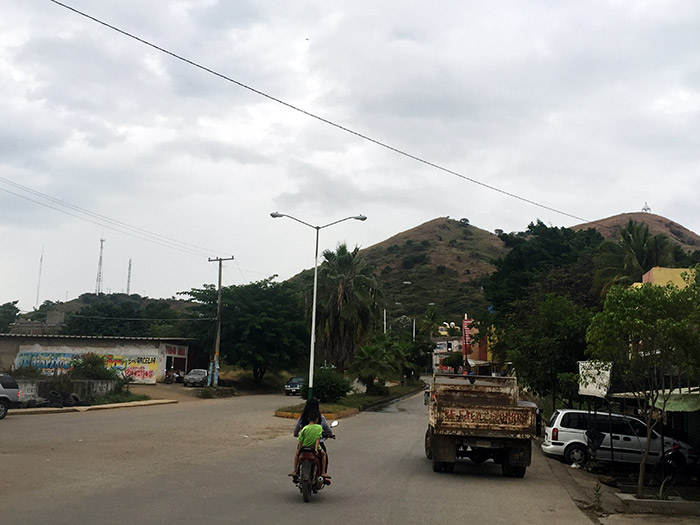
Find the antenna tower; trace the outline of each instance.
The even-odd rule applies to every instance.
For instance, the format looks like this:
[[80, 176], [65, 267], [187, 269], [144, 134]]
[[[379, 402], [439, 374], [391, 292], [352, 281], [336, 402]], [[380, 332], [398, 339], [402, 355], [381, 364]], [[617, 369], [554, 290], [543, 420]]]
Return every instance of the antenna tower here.
[[102, 293], [103, 277], [103, 246], [106, 239], [102, 238], [100, 240], [100, 253], [98, 265], [98, 270], [97, 274], [95, 294], [98, 295]]
[[39, 267], [38, 279], [37, 290], [35, 305], [35, 309], [39, 308], [38, 307], [39, 298], [40, 292], [40, 286], [42, 270], [43, 263], [44, 247], [42, 244], [42, 249], [40, 258]]
[[130, 296], [130, 289], [131, 275], [132, 265], [132, 261], [133, 260], [129, 259], [128, 270], [127, 285], [126, 290], [126, 294]]

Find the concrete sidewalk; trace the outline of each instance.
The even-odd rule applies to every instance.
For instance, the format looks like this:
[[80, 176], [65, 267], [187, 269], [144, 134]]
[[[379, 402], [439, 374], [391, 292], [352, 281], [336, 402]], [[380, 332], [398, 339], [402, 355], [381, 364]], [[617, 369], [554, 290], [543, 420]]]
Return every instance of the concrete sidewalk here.
[[[584, 469], [571, 467], [557, 459], [544, 456], [553, 475], [565, 489], [574, 502], [588, 515], [592, 522], [607, 525], [623, 523], [646, 524], [658, 523], [677, 524], [697, 524], [700, 520], [700, 501], [685, 499], [653, 500], [638, 500], [632, 495], [623, 493], [620, 488], [608, 486], [599, 481], [606, 476], [589, 473]], [[699, 488], [692, 487], [679, 487], [679, 493], [697, 493]], [[532, 444], [539, 449], [539, 441]], [[542, 454], [541, 449], [533, 452]]]

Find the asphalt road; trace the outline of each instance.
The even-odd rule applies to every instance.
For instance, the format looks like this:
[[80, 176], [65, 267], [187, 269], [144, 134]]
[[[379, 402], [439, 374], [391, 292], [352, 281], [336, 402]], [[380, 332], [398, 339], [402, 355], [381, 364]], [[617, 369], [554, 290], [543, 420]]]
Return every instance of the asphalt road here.
[[345, 523], [544, 523], [591, 524], [552, 475], [550, 467], [537, 451], [524, 479], [501, 477], [500, 467], [489, 462], [478, 466], [468, 463], [458, 465], [454, 474], [435, 474], [423, 452], [423, 436], [428, 419], [421, 394], [399, 402], [379, 412], [364, 413], [342, 420], [336, 431], [337, 439], [329, 442], [329, 470], [334, 482], [305, 504], [286, 474], [291, 470], [295, 441], [291, 434], [294, 421], [273, 417], [274, 408], [290, 404], [284, 395], [267, 395], [107, 411], [51, 415], [10, 415], [0, 423], [0, 522], [5, 523], [277, 523], [294, 524], [315, 521]]

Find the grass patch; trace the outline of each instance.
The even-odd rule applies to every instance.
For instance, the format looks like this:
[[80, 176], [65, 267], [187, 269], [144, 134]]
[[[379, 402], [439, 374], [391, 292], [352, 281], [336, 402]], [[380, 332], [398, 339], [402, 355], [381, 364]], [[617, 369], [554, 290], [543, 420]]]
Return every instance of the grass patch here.
[[261, 386], [255, 385], [252, 372], [248, 370], [244, 370], [237, 367], [229, 366], [225, 366], [220, 370], [219, 377], [219, 385], [225, 387], [232, 387], [241, 392], [259, 393], [278, 393], [283, 392], [285, 383], [292, 377], [304, 374], [293, 374], [285, 371], [281, 372], [265, 372]]
[[136, 394], [126, 391], [109, 394], [94, 397], [91, 401], [92, 405], [100, 405], [109, 404], [151, 400], [150, 396], [143, 394]]
[[[354, 394], [349, 395], [341, 399], [336, 403], [320, 403], [320, 409], [322, 414], [327, 414], [338, 413], [351, 408], [355, 408], [361, 411], [370, 408], [375, 405], [393, 400], [414, 392], [425, 385], [422, 381], [409, 385], [388, 387], [389, 394], [376, 396], [362, 393]], [[303, 402], [298, 404], [286, 407], [280, 408], [281, 411], [299, 413], [303, 411], [306, 402]]]
[[233, 397], [239, 394], [236, 388], [230, 387], [223, 387], [220, 386], [216, 387], [205, 387], [201, 388], [198, 392], [198, 397], [205, 399], [224, 398]]

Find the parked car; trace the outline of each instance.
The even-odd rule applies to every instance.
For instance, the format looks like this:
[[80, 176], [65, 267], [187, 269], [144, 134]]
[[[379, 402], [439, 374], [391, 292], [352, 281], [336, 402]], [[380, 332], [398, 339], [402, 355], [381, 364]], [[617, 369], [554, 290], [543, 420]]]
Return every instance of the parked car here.
[[207, 385], [208, 381], [208, 371], [204, 369], [193, 369], [188, 373], [186, 374], [183, 380], [184, 387], [191, 386], [198, 386], [202, 387]]
[[285, 395], [289, 396], [292, 395], [300, 395], [300, 390], [304, 383], [304, 377], [291, 377], [285, 385]]
[[[597, 460], [640, 464], [647, 442], [647, 425], [642, 421], [633, 417], [616, 414], [595, 413], [579, 410], [555, 410], [546, 425], [544, 440], [540, 448], [546, 454], [561, 457], [568, 464], [583, 464], [588, 460], [589, 454], [587, 432], [590, 428], [596, 432], [600, 443], [595, 455]], [[658, 432], [652, 431], [650, 451], [647, 464], [652, 465], [658, 462], [662, 453], [662, 439]], [[677, 443], [681, 446], [687, 461], [697, 461], [697, 454], [690, 445], [664, 436], [663, 443], [663, 450], [667, 450]]]
[[17, 383], [14, 378], [6, 374], [0, 374], [0, 419], [2, 419], [6, 416], [9, 409], [17, 407], [19, 404], [20, 391]]

